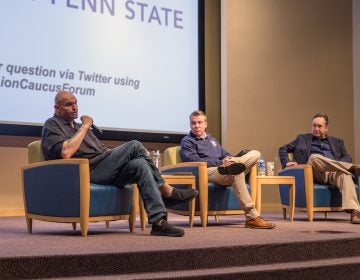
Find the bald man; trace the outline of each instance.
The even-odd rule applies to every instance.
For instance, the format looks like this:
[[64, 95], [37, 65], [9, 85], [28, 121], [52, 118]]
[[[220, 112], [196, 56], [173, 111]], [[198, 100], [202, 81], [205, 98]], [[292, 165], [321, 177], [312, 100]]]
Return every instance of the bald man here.
[[148, 156], [148, 152], [140, 142], [134, 140], [112, 149], [110, 149], [100, 142], [94, 133], [92, 128], [93, 120], [90, 116], [84, 115], [80, 117], [81, 123], [75, 121], [78, 117], [78, 108], [77, 99], [71, 92], [61, 91], [55, 95], [54, 115], [45, 122], [42, 132], [42, 150], [46, 160], [57, 159], [66, 159], [74, 157], [79, 158], [85, 158], [89, 160], [90, 172], [90, 179], [92, 183], [103, 184], [109, 184], [121, 187], [127, 184], [137, 183], [141, 196], [144, 202], [149, 221], [152, 225], [151, 235], [169, 236], [178, 237], [184, 235], [184, 231], [171, 225], [167, 221], [167, 213], [164, 202], [171, 203], [177, 203], [194, 199], [197, 195], [199, 191], [190, 189], [183, 190], [179, 190], [165, 183], [158, 170], [152, 161]]

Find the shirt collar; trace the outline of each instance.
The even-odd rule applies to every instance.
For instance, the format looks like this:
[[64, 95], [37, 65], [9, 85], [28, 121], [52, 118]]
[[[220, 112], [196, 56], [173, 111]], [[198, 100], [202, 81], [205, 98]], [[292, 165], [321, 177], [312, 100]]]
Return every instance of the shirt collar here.
[[190, 133], [194, 138], [196, 138], [198, 140], [205, 140], [208, 136], [208, 135], [205, 131], [204, 136], [205, 137], [199, 137], [195, 135], [191, 130]]
[[[55, 114], [54, 115], [53, 117], [55, 118], [65, 125], [71, 125], [71, 122], [68, 121], [62, 118]], [[74, 122], [73, 120], [74, 124], [75, 126], [76, 124], [75, 120]]]
[[328, 138], [327, 135], [323, 138], [319, 138], [315, 136], [312, 136], [312, 140], [314, 141], [315, 140], [325, 141], [326, 140], [327, 142]]

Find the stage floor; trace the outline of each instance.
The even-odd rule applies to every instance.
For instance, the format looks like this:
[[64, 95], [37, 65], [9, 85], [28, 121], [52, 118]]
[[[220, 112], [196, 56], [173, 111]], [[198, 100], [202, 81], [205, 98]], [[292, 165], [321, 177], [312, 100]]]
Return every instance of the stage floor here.
[[81, 237], [79, 230], [73, 231], [71, 225], [67, 224], [33, 221], [33, 233], [28, 235], [24, 217], [0, 217], [0, 257], [63, 255], [71, 255], [150, 251], [236, 246], [297, 242], [339, 239], [360, 238], [360, 225], [354, 225], [349, 223], [349, 214], [341, 212], [337, 213], [329, 213], [326, 220], [323, 213], [316, 213], [314, 222], [308, 222], [304, 212], [295, 212], [294, 222], [282, 219], [282, 213], [263, 213], [263, 217], [275, 223], [277, 228], [270, 230], [249, 229], [244, 227], [245, 216], [222, 216], [219, 223], [215, 223], [214, 217], [209, 217], [209, 225], [205, 228], [201, 227], [199, 217], [195, 217], [194, 228], [188, 228], [188, 217], [173, 214], [169, 214], [169, 220], [173, 225], [183, 228], [186, 232], [184, 237], [177, 238], [150, 236], [150, 225], [144, 233], [137, 222], [135, 233], [129, 233], [127, 221], [116, 221], [110, 223], [110, 228], [106, 228], [104, 223], [90, 223], [88, 237]]

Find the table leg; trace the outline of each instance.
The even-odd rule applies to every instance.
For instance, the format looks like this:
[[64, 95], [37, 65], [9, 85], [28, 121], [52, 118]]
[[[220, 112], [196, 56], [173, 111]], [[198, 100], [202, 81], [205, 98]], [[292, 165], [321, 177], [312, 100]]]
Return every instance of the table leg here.
[[[193, 200], [189, 202], [189, 227], [193, 227], [194, 218], [195, 212], [195, 206], [196, 198], [193, 199]], [[196, 188], [194, 184], [192, 184], [190, 185], [192, 189], [195, 189]]]
[[189, 227], [193, 227], [194, 218], [195, 212], [195, 203], [196, 199], [193, 199], [193, 200], [189, 202]]
[[257, 184], [256, 197], [256, 209], [257, 209], [259, 216], [261, 212], [261, 183], [258, 182]]
[[295, 206], [295, 185], [294, 183], [289, 185], [289, 214], [290, 222], [293, 222]]

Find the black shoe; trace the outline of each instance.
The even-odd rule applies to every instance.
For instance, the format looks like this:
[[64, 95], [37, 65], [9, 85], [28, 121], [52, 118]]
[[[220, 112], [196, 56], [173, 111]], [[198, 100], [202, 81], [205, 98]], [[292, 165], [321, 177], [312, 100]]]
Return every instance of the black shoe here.
[[170, 208], [181, 203], [190, 201], [194, 199], [198, 194], [198, 190], [194, 189], [179, 189], [173, 188], [173, 190], [170, 196], [171, 197], [163, 198], [164, 203], [167, 208]]
[[184, 235], [184, 230], [177, 228], [171, 225], [165, 220], [163, 220], [160, 225], [153, 224], [152, 226], [151, 235], [161, 236], [180, 237]]
[[233, 163], [233, 164], [226, 166], [220, 166], [217, 168], [218, 172], [222, 175], [237, 175], [245, 171], [246, 170], [246, 166], [244, 164], [240, 163]]
[[185, 201], [190, 201], [195, 198], [198, 194], [198, 190], [194, 189], [179, 189], [173, 188], [171, 195], [166, 199], [170, 200]]
[[244, 149], [240, 151], [240, 152], [235, 155], [235, 157], [240, 157], [246, 154], [252, 150]]

